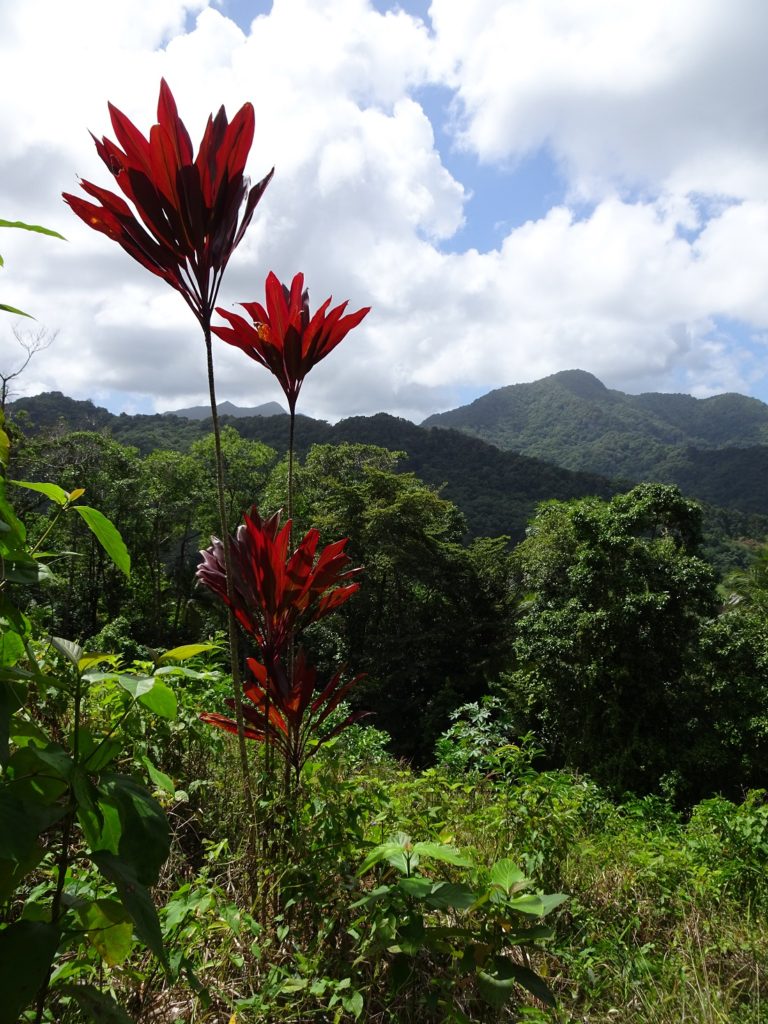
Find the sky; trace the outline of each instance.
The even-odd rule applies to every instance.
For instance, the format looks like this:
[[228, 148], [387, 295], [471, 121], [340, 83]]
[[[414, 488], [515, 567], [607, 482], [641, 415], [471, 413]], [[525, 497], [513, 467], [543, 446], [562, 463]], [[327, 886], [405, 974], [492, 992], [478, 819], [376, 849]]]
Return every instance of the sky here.
[[[167, 78], [195, 144], [209, 113], [224, 103], [230, 118], [246, 100], [256, 107], [256, 136], [246, 169], [254, 182], [275, 166], [275, 176], [226, 272], [219, 303], [227, 308], [262, 299], [266, 275], [305, 273], [312, 309], [328, 297], [373, 309], [365, 321], [306, 378], [298, 411], [329, 420], [384, 411], [414, 420], [466, 403], [495, 388], [578, 367], [623, 391], [687, 392], [702, 397], [731, 390], [768, 400], [768, 6], [764, 0], [497, 0], [126, 0], [0, 0], [0, 57], [5, 95], [0, 110], [0, 218], [43, 224], [64, 234], [66, 241], [0, 228], [0, 301], [34, 313], [35, 322], [0, 314], [0, 374], [10, 374], [24, 356], [16, 336], [54, 338], [14, 382], [16, 396], [54, 390], [122, 412], [164, 411], [207, 402], [205, 355], [199, 327], [179, 295], [103, 235], [88, 229], [61, 200], [61, 192], [78, 192], [78, 177], [114, 188], [87, 132], [112, 137], [107, 100], [124, 112], [146, 135], [154, 122], [160, 78]], [[215, 354], [219, 399], [249, 406], [284, 398], [270, 375], [240, 352], [218, 341]]]

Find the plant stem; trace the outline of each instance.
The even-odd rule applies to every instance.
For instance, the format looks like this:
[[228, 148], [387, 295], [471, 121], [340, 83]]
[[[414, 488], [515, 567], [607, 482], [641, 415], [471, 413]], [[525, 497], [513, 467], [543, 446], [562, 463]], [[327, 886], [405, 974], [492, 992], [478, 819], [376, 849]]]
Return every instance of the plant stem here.
[[[62, 899], [69, 863], [70, 844], [75, 815], [75, 795], [70, 789], [69, 800], [69, 808], [63, 822], [61, 851], [58, 860], [58, 869], [56, 887], [51, 906], [51, 924], [57, 926], [61, 915]], [[74, 720], [73, 725], [73, 758], [74, 771], [78, 769], [79, 757], [79, 735], [82, 695], [82, 682], [79, 670], [75, 668]], [[35, 1024], [41, 1024], [53, 969], [53, 962], [49, 968], [46, 978], [38, 993], [36, 1008]]]
[[224, 475], [220, 428], [216, 400], [210, 320], [210, 314], [202, 320], [206, 349], [208, 380], [214, 438], [219, 516], [224, 555], [228, 604], [227, 610], [231, 669], [240, 761], [245, 802], [252, 830], [255, 828], [255, 808], [250, 781], [247, 751], [245, 740], [242, 700], [242, 684], [239, 659], [237, 625], [232, 607], [234, 594], [230, 539], [225, 505], [224, 486]]

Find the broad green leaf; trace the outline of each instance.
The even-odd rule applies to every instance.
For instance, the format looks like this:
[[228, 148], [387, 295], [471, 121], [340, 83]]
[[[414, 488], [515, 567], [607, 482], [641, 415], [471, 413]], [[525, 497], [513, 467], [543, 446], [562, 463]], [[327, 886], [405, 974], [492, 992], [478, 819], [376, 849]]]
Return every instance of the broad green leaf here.
[[425, 937], [425, 928], [423, 918], [419, 915], [415, 915], [398, 928], [396, 937], [398, 946], [402, 952], [411, 955], [416, 955], [420, 952], [424, 945]]
[[450, 909], [465, 910], [471, 908], [477, 901], [479, 895], [466, 885], [443, 882], [435, 884], [433, 889], [426, 899], [428, 905], [437, 909]]
[[81, 672], [85, 672], [94, 665], [106, 663], [113, 665], [120, 661], [121, 656], [119, 654], [107, 653], [86, 653], [79, 659], [77, 668]]
[[417, 842], [413, 847], [413, 851], [420, 856], [426, 856], [439, 861], [459, 866], [470, 867], [472, 862], [467, 855], [462, 853], [453, 846], [431, 842]]
[[178, 661], [185, 660], [205, 652], [217, 649], [217, 645], [209, 643], [203, 643], [199, 644], [189, 644], [180, 646], [165, 652], [159, 659], [159, 664], [164, 664], [170, 661]]
[[99, 788], [102, 799], [115, 805], [119, 812], [122, 831], [117, 851], [120, 858], [134, 867], [139, 881], [147, 885], [154, 884], [157, 880], [160, 868], [167, 858], [170, 850], [169, 825], [161, 807], [144, 786], [127, 776], [103, 774]]
[[99, 851], [92, 854], [91, 858], [104, 876], [115, 885], [122, 904], [133, 920], [136, 933], [167, 969], [169, 969], [157, 912], [147, 888], [140, 882], [133, 866], [120, 858], [105, 851]]
[[42, 234], [57, 238], [61, 240], [66, 240], [62, 235], [55, 231], [38, 225], [29, 224], [25, 222], [17, 221], [8, 221], [0, 218], [0, 227], [19, 229]]
[[152, 688], [141, 694], [138, 698], [141, 704], [161, 717], [168, 719], [175, 719], [177, 715], [177, 703], [175, 695], [171, 689], [159, 680], [154, 679]]
[[[0, 679], [0, 766], [6, 767], [9, 756], [9, 743], [11, 731], [11, 716], [23, 706], [27, 691], [24, 684]], [[0, 640], [0, 648], [2, 645], [2, 640]]]
[[422, 898], [428, 895], [432, 888], [433, 883], [431, 879], [420, 877], [408, 877], [402, 878], [398, 881], [397, 885], [399, 889], [408, 895], [417, 898]]
[[398, 842], [389, 842], [380, 845], [371, 850], [357, 871], [358, 877], [364, 874], [376, 864], [386, 860], [405, 874], [407, 870], [407, 863], [405, 857], [403, 845]]
[[63, 816], [65, 810], [57, 806], [51, 807], [23, 799], [16, 784], [12, 784], [0, 790], [0, 821], [3, 825], [0, 829], [0, 858], [7, 861], [19, 863], [28, 859], [36, 846], [38, 836]]
[[0, 669], [9, 668], [25, 657], [26, 651], [22, 637], [16, 632], [4, 618], [0, 617]]
[[83, 1013], [96, 1024], [134, 1024], [133, 1020], [122, 1007], [117, 1004], [111, 996], [87, 984], [70, 984], [57, 987], [57, 991], [69, 996], [75, 1000]]
[[0, 1024], [17, 1024], [18, 1018], [23, 1009], [31, 1002], [46, 979], [59, 943], [59, 930], [51, 924], [23, 920], [11, 924], [0, 932]]
[[353, 1016], [356, 1020], [360, 1018], [364, 1008], [364, 1003], [362, 994], [358, 991], [354, 991], [348, 995], [342, 995], [342, 1004], [345, 1010]]
[[5, 482], [0, 478], [0, 520], [9, 527], [14, 538], [19, 545], [23, 545], [26, 540], [26, 529], [21, 521], [17, 519], [13, 510], [5, 495]]
[[529, 968], [515, 963], [504, 957], [496, 956], [494, 960], [495, 971], [493, 975], [485, 971], [478, 971], [478, 984], [482, 997], [493, 1006], [498, 1008], [504, 1005], [514, 989], [515, 985], [520, 985], [548, 1006], [555, 1006], [555, 1000], [550, 990], [542, 978]]
[[118, 808], [114, 803], [104, 799], [97, 799], [95, 805], [88, 806], [84, 803], [78, 803], [76, 810], [78, 820], [82, 828], [89, 848], [93, 851], [104, 851], [117, 855], [123, 830], [123, 826]]
[[73, 505], [72, 508], [81, 516], [118, 569], [123, 572], [126, 576], [130, 576], [130, 556], [119, 532], [109, 519], [96, 509], [82, 505]]
[[82, 649], [78, 644], [60, 637], [51, 637], [51, 645], [76, 668], [82, 656]]
[[115, 966], [123, 962], [129, 955], [133, 947], [132, 933], [134, 928], [129, 914], [119, 902], [108, 899], [99, 899], [81, 908], [77, 912], [81, 923], [88, 933], [89, 940], [105, 962], [110, 966]]
[[502, 889], [505, 893], [509, 894], [516, 888], [520, 887], [528, 882], [523, 873], [511, 859], [501, 859], [492, 866], [490, 873], [490, 880], [492, 884]]
[[53, 574], [48, 566], [32, 557], [25, 552], [17, 551], [10, 551], [3, 557], [1, 580], [3, 578], [10, 582], [25, 585], [35, 585], [53, 579]]
[[157, 769], [148, 757], [145, 756], [140, 759], [147, 771], [151, 780], [156, 787], [173, 796], [176, 791], [173, 781], [168, 775]]
[[116, 739], [108, 738], [92, 737], [90, 742], [84, 745], [83, 736], [81, 732], [81, 763], [87, 772], [98, 773], [118, 756], [122, 749], [122, 743]]
[[151, 676], [135, 676], [118, 673], [106, 673], [89, 673], [87, 677], [89, 681], [114, 680], [127, 692], [135, 699], [137, 699], [152, 689], [157, 681]]
[[66, 506], [69, 500], [69, 496], [67, 492], [57, 484], [51, 483], [10, 480], [13, 485], [41, 493], [60, 506]]
[[509, 908], [526, 914], [542, 917], [567, 900], [567, 896], [563, 894], [540, 895], [536, 894], [528, 894], [512, 899], [506, 904]]
[[10, 440], [6, 432], [0, 426], [0, 466], [7, 467], [10, 455]]
[[18, 888], [23, 879], [38, 866], [44, 855], [44, 850], [39, 844], [35, 844], [30, 850], [27, 857], [15, 861], [0, 859], [0, 904], [5, 903]]

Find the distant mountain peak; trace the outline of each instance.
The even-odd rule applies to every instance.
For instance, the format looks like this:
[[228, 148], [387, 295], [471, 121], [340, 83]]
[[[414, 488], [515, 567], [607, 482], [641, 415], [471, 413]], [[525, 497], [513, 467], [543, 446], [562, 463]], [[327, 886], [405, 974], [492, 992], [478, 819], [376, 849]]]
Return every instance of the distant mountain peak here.
[[576, 396], [590, 399], [607, 397], [609, 390], [595, 375], [580, 369], [569, 369], [571, 370], [560, 371], [545, 378], [538, 383], [544, 384], [548, 382], [556, 383], [566, 388]]
[[[236, 418], [259, 416], [267, 417], [286, 414], [284, 409], [276, 402], [270, 402], [254, 407], [240, 407], [229, 401], [225, 400], [217, 405], [217, 410], [220, 416], [228, 416]], [[188, 419], [197, 420], [210, 418], [211, 412], [209, 404], [164, 412], [163, 416], [175, 416]]]

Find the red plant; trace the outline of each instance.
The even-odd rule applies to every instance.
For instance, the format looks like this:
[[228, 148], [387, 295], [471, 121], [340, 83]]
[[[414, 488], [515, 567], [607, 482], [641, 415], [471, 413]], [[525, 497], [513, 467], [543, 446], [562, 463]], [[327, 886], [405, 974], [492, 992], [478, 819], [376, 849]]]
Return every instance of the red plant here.
[[[317, 671], [307, 665], [303, 650], [295, 658], [290, 682], [281, 664], [275, 673], [270, 673], [264, 665], [251, 658], [247, 662], [252, 678], [244, 685], [244, 694], [251, 703], [243, 705], [243, 716], [246, 723], [244, 734], [246, 738], [274, 745], [293, 768], [297, 777], [309, 756], [321, 745], [327, 742], [367, 713], [359, 711], [350, 713], [341, 721], [322, 729], [324, 723], [361, 676], [342, 682], [340, 671], [335, 674], [319, 694], [315, 695]], [[218, 713], [202, 713], [201, 720], [232, 733], [237, 733], [236, 722]], [[232, 699], [226, 702], [234, 707]]]
[[254, 507], [230, 541], [232, 568], [231, 602], [228, 595], [223, 543], [217, 538], [212, 538], [212, 546], [202, 552], [202, 561], [197, 568], [197, 578], [231, 607], [238, 621], [260, 646], [265, 664], [272, 670], [287, 648], [290, 638], [301, 628], [320, 619], [343, 604], [361, 585], [350, 581], [363, 570], [347, 568], [351, 558], [344, 553], [347, 538], [328, 545], [317, 555], [319, 531], [313, 528], [304, 537], [293, 552], [289, 554], [291, 523], [288, 519], [281, 529], [279, 512], [263, 521]]
[[202, 324], [209, 320], [227, 262], [243, 236], [273, 171], [252, 188], [243, 170], [253, 140], [255, 115], [251, 103], [246, 103], [229, 123], [223, 106], [214, 118], [210, 115], [196, 158], [187, 129], [178, 115], [176, 104], [166, 81], [161, 81], [156, 123], [146, 139], [126, 116], [109, 103], [111, 120], [119, 145], [106, 138], [94, 140], [99, 155], [115, 178], [117, 185], [138, 212], [138, 217], [124, 199], [108, 190], [81, 179], [82, 190], [98, 201], [98, 205], [64, 192], [64, 199], [85, 223], [118, 242], [135, 260], [178, 290]]
[[359, 324], [369, 311], [370, 306], [344, 316], [347, 301], [329, 310], [332, 299], [328, 298], [312, 316], [309, 311], [308, 291], [304, 289], [304, 274], [296, 274], [289, 288], [280, 282], [273, 272], [266, 279], [266, 308], [257, 302], [241, 304], [253, 322], [249, 324], [242, 316], [217, 307], [217, 312], [230, 322], [230, 327], [212, 327], [213, 332], [224, 341], [239, 348], [274, 374], [285, 393], [291, 414], [295, 414], [295, 407], [303, 381], [309, 370], [334, 349], [350, 330]]

